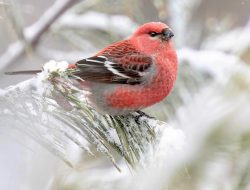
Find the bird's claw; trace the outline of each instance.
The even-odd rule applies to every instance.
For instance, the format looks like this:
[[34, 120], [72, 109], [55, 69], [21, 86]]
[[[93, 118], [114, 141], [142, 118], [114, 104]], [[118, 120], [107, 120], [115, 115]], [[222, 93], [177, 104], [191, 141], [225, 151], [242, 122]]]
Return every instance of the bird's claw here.
[[140, 122], [141, 121], [139, 121], [141, 117], [145, 117], [149, 119], [153, 119], [155, 117], [150, 116], [144, 112], [143, 112], [139, 110], [136, 111], [137, 114], [139, 114], [135, 116], [135, 121], [139, 126]]

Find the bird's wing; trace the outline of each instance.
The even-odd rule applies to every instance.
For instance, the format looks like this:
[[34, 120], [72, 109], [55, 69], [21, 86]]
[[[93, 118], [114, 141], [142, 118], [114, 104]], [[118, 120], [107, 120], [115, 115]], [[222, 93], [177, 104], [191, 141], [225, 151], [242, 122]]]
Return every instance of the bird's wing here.
[[153, 59], [149, 56], [144, 55], [137, 52], [133, 49], [126, 48], [126, 46], [118, 46], [112, 46], [108, 48], [99, 54], [95, 56], [85, 59], [81, 60], [76, 63], [76, 68], [73, 74], [79, 77], [84, 80], [89, 81], [105, 83], [111, 83], [128, 84], [132, 85], [137, 84], [141, 84], [143, 76], [147, 73], [150, 67], [153, 63]]

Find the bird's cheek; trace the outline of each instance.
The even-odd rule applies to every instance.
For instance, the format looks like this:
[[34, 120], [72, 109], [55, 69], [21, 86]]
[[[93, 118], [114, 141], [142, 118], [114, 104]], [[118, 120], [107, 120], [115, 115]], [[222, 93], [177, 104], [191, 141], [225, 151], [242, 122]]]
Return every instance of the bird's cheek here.
[[141, 48], [142, 47], [144, 52], [147, 54], [153, 54], [158, 51], [158, 50], [160, 46], [160, 40], [154, 39], [147, 38], [149, 39], [145, 39], [143, 43], [141, 44]]

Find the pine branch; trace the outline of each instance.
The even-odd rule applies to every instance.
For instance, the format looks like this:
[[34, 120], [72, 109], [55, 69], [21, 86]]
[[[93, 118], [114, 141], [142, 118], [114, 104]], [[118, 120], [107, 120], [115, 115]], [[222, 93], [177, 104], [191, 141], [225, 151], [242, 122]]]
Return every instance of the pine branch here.
[[[143, 116], [138, 117], [139, 113], [134, 113], [124, 116], [117, 116], [101, 115], [89, 106], [84, 96], [84, 91], [76, 87], [72, 79], [68, 78], [69, 72], [57, 69], [49, 72], [45, 70], [36, 77], [18, 84], [9, 88], [0, 94], [0, 106], [1, 104], [0, 119], [3, 123], [8, 121], [10, 127], [15, 127], [32, 137], [36, 141], [58, 156], [71, 166], [75, 165], [67, 152], [68, 147], [77, 149], [81, 152], [87, 152], [91, 155], [97, 156], [101, 153], [107, 156], [118, 170], [120, 169], [117, 161], [124, 159], [130, 167], [134, 168], [139, 164], [143, 164], [142, 160], [146, 160], [146, 156], [149, 150], [153, 149], [155, 140], [157, 135], [155, 131], [164, 124], [154, 119]], [[13, 122], [12, 117], [15, 117], [15, 121]]]

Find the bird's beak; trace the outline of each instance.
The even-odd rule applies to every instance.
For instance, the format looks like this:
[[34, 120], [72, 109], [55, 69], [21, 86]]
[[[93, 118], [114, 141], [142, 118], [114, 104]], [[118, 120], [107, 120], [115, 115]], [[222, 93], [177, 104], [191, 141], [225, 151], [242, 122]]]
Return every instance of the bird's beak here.
[[168, 41], [169, 40], [174, 36], [174, 33], [168, 28], [164, 28], [161, 33], [161, 36], [162, 40]]

